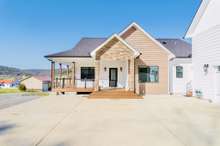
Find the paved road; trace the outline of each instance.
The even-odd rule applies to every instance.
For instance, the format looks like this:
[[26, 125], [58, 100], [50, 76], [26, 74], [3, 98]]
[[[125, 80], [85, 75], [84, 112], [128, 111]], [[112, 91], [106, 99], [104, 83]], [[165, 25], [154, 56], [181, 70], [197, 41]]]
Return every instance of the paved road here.
[[19, 94], [3, 94], [1, 95], [0, 96], [0, 109], [2, 109], [10, 107], [14, 105], [20, 104], [31, 100], [39, 98], [40, 97], [34, 96], [30, 96]]

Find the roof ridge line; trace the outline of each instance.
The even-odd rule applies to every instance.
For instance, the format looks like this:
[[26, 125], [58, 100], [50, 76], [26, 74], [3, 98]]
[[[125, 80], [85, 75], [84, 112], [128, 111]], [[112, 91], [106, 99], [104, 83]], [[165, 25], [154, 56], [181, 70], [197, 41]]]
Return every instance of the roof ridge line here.
[[80, 39], [107, 39], [107, 37], [83, 37]]

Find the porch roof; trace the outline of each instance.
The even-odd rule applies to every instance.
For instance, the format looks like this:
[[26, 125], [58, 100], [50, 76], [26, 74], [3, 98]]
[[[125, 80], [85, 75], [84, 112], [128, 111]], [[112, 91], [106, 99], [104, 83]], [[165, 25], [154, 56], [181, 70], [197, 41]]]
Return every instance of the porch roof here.
[[105, 41], [108, 39], [106, 38], [90, 38], [84, 37], [86, 38], [82, 38], [72, 49], [65, 51], [60, 52], [53, 54], [48, 55], [44, 56], [47, 58], [58, 57], [91, 57], [90, 54], [90, 53]]

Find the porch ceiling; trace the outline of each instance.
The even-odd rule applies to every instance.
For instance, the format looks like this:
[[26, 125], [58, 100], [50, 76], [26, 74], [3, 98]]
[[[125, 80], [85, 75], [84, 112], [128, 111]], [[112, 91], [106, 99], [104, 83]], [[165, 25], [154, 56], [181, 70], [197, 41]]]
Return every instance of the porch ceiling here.
[[62, 57], [64, 58], [49, 58], [49, 60], [54, 61], [54, 62], [59, 64], [59, 63], [63, 64], [70, 65], [74, 62], [77, 63], [84, 63], [85, 61], [85, 63], [89, 62], [93, 62], [94, 60], [94, 59], [90, 57], [89, 59], [89, 57], [81, 58], [75, 58], [77, 57], [73, 58], [68, 58]]

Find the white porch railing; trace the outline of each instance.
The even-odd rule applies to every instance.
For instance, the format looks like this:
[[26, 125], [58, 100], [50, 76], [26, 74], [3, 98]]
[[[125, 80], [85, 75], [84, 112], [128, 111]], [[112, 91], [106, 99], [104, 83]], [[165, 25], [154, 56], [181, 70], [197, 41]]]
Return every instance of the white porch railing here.
[[94, 79], [77, 79], [73, 80], [72, 78], [56, 78], [54, 82], [54, 83], [53, 87], [56, 88], [94, 88], [95, 86], [95, 84]]

